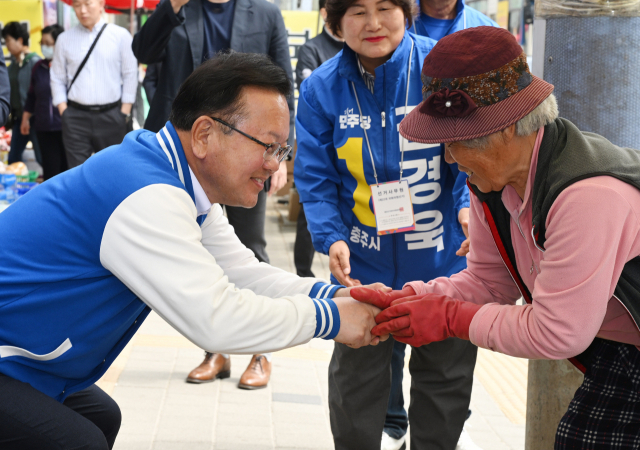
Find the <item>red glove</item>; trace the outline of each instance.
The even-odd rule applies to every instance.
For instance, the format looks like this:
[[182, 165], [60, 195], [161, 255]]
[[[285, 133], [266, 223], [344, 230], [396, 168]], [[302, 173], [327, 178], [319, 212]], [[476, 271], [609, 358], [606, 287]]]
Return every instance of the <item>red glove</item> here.
[[395, 290], [387, 293], [363, 287], [351, 288], [349, 295], [356, 300], [376, 306], [378, 308], [383, 310], [391, 306], [392, 302], [406, 297], [415, 296], [416, 294], [414, 290], [411, 286], [407, 286], [400, 290]]
[[421, 296], [413, 296], [394, 301], [392, 305], [376, 316], [377, 326], [372, 329], [371, 334], [380, 335], [392, 334], [395, 340], [417, 347], [453, 337], [469, 340], [469, 328], [473, 318], [482, 305], [478, 305], [468, 302], [457, 300], [444, 295], [434, 294], [428, 294]]

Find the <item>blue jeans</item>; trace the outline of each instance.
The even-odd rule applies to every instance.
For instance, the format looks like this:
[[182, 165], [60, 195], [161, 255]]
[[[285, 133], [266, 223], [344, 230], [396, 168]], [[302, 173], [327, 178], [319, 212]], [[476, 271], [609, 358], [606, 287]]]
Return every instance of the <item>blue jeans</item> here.
[[391, 361], [391, 387], [384, 427], [384, 431], [390, 436], [395, 439], [399, 439], [406, 434], [408, 426], [408, 416], [404, 406], [404, 401], [402, 389], [404, 362], [406, 344], [395, 341]]
[[22, 155], [28, 142], [31, 141], [33, 146], [34, 151], [37, 162], [42, 165], [41, 155], [35, 131], [32, 125], [29, 135], [22, 135], [20, 131], [21, 117], [13, 123], [11, 143], [8, 159], [8, 163], [11, 164], [17, 162], [22, 161]]

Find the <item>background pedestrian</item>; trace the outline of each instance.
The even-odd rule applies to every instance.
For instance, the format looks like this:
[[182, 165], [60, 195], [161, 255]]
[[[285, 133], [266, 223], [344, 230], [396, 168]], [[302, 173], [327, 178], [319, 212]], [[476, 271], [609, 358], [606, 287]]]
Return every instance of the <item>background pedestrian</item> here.
[[58, 109], [53, 107], [50, 82], [50, 68], [54, 53], [55, 44], [59, 36], [64, 30], [62, 26], [56, 24], [45, 27], [42, 31], [41, 46], [42, 52], [45, 58], [37, 62], [32, 71], [30, 85], [23, 114], [20, 130], [23, 135], [30, 135], [32, 122], [40, 147], [44, 181], [68, 169], [65, 149], [62, 134], [61, 119]]
[[2, 31], [2, 36], [11, 55], [8, 73], [11, 89], [11, 102], [12, 134], [10, 151], [8, 160], [9, 164], [22, 161], [22, 155], [27, 143], [31, 141], [37, 161], [41, 164], [40, 152], [37, 139], [34, 132], [30, 132], [27, 136], [21, 134], [20, 129], [22, 121], [22, 116], [28, 92], [33, 68], [40, 59], [36, 52], [31, 52], [29, 48], [30, 36], [26, 26], [18, 22], [8, 22]]
[[138, 64], [131, 50], [132, 37], [126, 29], [106, 22], [102, 19], [104, 0], [74, 0], [72, 6], [80, 23], [61, 35], [56, 43], [53, 61], [51, 67], [51, 87], [53, 102], [62, 117], [62, 130], [69, 168], [79, 166], [94, 153], [121, 142], [126, 133], [138, 84]]

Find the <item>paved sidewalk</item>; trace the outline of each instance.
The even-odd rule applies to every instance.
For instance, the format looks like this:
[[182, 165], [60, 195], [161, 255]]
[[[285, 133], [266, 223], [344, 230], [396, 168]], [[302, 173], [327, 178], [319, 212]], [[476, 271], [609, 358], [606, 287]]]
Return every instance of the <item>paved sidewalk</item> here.
[[[115, 398], [122, 410], [123, 422], [114, 450], [198, 450], [333, 449], [328, 417], [327, 394], [327, 370], [333, 343], [315, 339], [306, 345], [274, 353], [272, 379], [266, 390], [247, 391], [236, 388], [239, 378], [249, 362], [250, 356], [232, 356], [231, 378], [201, 385], [188, 384], [184, 381], [189, 371], [201, 362], [204, 353], [152, 313], [131, 342], [98, 384]], [[483, 450], [524, 450], [524, 415], [526, 400], [527, 362], [482, 350], [478, 356], [471, 405], [473, 413], [465, 426], [473, 439]], [[272, 264], [293, 272], [293, 244], [296, 226], [285, 219], [287, 209], [270, 200], [267, 216], [268, 251]], [[328, 259], [316, 254], [313, 270], [317, 276], [328, 278]], [[405, 401], [409, 399], [410, 375], [405, 367], [404, 389]]]

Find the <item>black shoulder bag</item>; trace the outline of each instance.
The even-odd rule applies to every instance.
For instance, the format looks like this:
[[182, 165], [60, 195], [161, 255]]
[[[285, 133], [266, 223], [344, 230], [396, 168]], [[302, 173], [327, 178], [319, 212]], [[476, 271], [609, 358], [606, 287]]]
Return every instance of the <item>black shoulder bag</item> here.
[[81, 63], [75, 74], [73, 79], [68, 87], [67, 92], [69, 92], [72, 86], [85, 65], [87, 61], [95, 47], [101, 35], [107, 26], [106, 22], [99, 32], [87, 53], [84, 59]]

